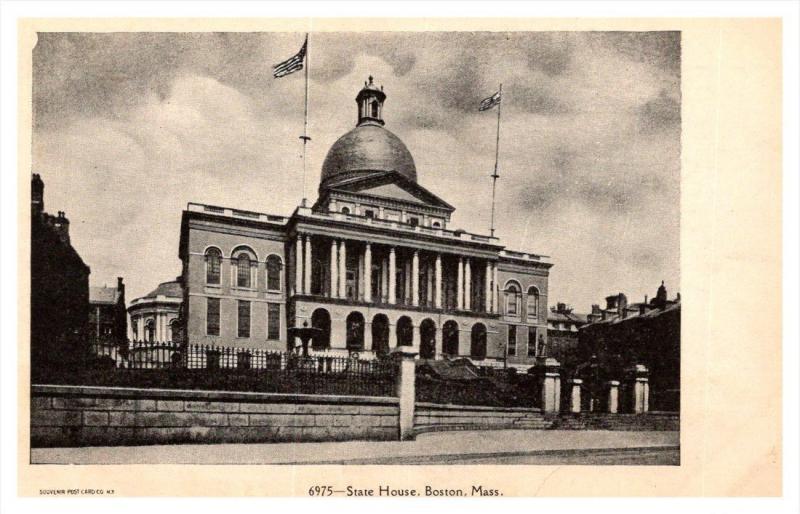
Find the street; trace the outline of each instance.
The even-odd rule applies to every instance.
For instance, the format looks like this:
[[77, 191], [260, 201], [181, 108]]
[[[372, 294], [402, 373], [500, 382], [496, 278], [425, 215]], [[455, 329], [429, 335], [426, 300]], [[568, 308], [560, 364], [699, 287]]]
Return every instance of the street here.
[[675, 465], [679, 464], [679, 432], [495, 430], [487, 431], [436, 432], [419, 435], [415, 441], [359, 441], [308, 443], [173, 445], [69, 448], [36, 448], [31, 450], [31, 462], [35, 464], [346, 464], [351, 465], [422, 464], [544, 464]]

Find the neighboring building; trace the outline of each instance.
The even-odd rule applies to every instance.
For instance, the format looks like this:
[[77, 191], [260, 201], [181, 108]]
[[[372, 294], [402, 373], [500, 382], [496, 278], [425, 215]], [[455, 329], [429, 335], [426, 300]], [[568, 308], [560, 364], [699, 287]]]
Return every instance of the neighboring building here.
[[69, 232], [69, 221], [61, 210], [56, 216], [44, 212], [44, 183], [38, 174], [33, 174], [31, 183], [32, 191], [31, 216], [31, 353], [33, 366], [67, 366], [89, 349], [84, 346], [89, 316], [89, 268], [71, 244]]
[[551, 307], [547, 317], [548, 329], [548, 345], [545, 351], [546, 355], [556, 358], [565, 370], [571, 370], [581, 363], [581, 356], [579, 351], [578, 338], [579, 329], [587, 323], [587, 315], [574, 313], [572, 308], [564, 303], [557, 303], [556, 307]]
[[89, 296], [90, 309], [89, 316], [89, 333], [92, 338], [98, 341], [106, 341], [121, 342], [127, 338], [127, 316], [125, 298], [125, 287], [122, 277], [117, 277], [117, 287], [90, 287]]
[[155, 289], [145, 296], [133, 300], [128, 308], [131, 324], [131, 339], [138, 341], [179, 342], [181, 333], [180, 322], [180, 312], [183, 301], [183, 292], [180, 282], [176, 280], [162, 283]]
[[640, 303], [628, 304], [625, 295], [621, 293], [607, 297], [605, 310], [596, 305], [589, 317], [590, 323], [579, 329], [579, 341], [582, 358], [587, 363], [595, 354], [599, 364], [608, 376], [622, 377], [628, 367], [637, 364], [645, 364], [650, 372], [650, 410], [662, 410], [677, 411], [679, 407], [680, 375], [680, 321], [681, 305], [679, 293], [674, 300], [668, 300], [663, 281], [654, 299]]
[[304, 203], [287, 217], [191, 203], [183, 213], [180, 242], [186, 331], [190, 343], [276, 349], [293, 348], [295, 341], [287, 342], [286, 327], [307, 324], [322, 329], [324, 335], [313, 342], [316, 349], [359, 352], [364, 355], [385, 354], [398, 345], [412, 346], [424, 359], [463, 355], [488, 365], [530, 367], [539, 347], [547, 344], [547, 300], [550, 263], [541, 255], [506, 250], [497, 238], [447, 228], [455, 208], [419, 184], [414, 160], [402, 140], [384, 128], [382, 109], [386, 94], [369, 79], [357, 96], [358, 125], [334, 143], [323, 164], [318, 200], [310, 207]]

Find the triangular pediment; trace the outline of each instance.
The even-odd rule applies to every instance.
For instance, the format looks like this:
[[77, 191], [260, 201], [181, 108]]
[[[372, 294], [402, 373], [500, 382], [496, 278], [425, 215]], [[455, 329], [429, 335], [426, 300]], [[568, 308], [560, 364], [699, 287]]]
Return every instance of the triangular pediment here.
[[453, 207], [420, 185], [394, 172], [384, 172], [365, 177], [360, 177], [343, 183], [337, 184], [334, 190], [373, 197], [382, 198], [445, 209], [452, 211]]

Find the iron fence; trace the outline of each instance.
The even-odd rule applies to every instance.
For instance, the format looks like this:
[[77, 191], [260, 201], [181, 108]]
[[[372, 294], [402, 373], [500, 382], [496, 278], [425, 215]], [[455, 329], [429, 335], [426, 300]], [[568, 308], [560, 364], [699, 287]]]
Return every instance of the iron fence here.
[[82, 370], [72, 370], [59, 376], [61, 381], [91, 385], [233, 390], [263, 392], [384, 396], [395, 396], [396, 363], [392, 358], [366, 359], [354, 353], [349, 355], [316, 353], [308, 356], [292, 353], [253, 348], [245, 348], [163, 342], [147, 342], [134, 341], [120, 344], [104, 343], [92, 343], [91, 362]]

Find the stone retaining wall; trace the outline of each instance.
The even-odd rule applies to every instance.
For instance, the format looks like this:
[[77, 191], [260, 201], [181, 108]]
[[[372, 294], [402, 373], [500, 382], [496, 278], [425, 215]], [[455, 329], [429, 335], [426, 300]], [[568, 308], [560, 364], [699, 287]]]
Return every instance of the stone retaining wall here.
[[322, 441], [367, 439], [372, 440], [397, 440], [399, 428], [398, 398], [225, 392], [70, 386], [33, 385], [31, 395], [31, 443], [33, 447], [52, 446], [122, 445], [179, 443]]
[[680, 431], [680, 418], [677, 413], [665, 412], [649, 412], [642, 414], [625, 414], [591, 413], [585, 412], [578, 414], [569, 414], [565, 413], [548, 418], [552, 423], [551, 428], [562, 430], [605, 430], [628, 431]]
[[511, 428], [524, 429], [541, 429], [549, 427], [550, 423], [544, 419], [539, 409], [449, 405], [418, 402], [415, 407], [414, 428], [416, 433], [431, 431], [454, 430], [470, 430]]

